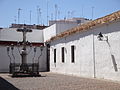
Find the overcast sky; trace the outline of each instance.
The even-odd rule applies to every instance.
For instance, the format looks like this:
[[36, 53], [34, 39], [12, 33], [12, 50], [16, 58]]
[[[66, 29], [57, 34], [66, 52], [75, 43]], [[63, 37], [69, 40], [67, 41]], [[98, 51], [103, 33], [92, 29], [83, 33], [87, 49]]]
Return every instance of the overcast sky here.
[[[90, 19], [94, 18], [93, 19], [99, 18], [106, 15], [110, 14], [119, 10], [120, 10], [120, 0], [0, 0], [0, 27], [7, 27], [12, 23], [18, 23], [18, 8], [21, 8], [20, 13], [19, 23], [28, 24], [30, 24], [30, 10], [31, 12], [31, 24], [43, 24], [46, 25], [47, 23], [47, 12], [48, 14], [48, 19], [51, 20], [51, 19], [54, 20], [55, 18], [58, 19], [70, 18], [75, 17], [84, 17]], [[38, 10], [42, 13], [37, 14], [38, 8], [41, 8]], [[92, 14], [92, 10], [93, 12], [93, 17]], [[39, 16], [39, 21], [38, 18], [38, 14]], [[47, 10], [47, 6], [48, 4], [48, 8]], [[56, 13], [57, 10], [57, 15]], [[56, 10], [55, 8], [56, 6]]]

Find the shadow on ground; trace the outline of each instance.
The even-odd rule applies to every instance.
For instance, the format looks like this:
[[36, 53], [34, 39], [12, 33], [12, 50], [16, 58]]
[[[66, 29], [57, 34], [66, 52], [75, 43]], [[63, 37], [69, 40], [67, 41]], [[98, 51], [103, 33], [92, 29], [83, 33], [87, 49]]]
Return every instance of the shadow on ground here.
[[0, 78], [0, 90], [20, 90], [17, 88], [13, 85], [1, 77]]

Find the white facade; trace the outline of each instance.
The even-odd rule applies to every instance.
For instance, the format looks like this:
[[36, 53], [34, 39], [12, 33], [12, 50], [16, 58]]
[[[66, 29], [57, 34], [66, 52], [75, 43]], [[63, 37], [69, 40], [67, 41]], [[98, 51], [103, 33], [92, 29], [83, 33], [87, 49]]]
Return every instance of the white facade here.
[[[36, 49], [36, 53], [34, 58], [34, 47], [32, 47], [31, 52], [29, 47], [28, 46], [27, 51], [29, 52], [30, 50], [30, 52], [27, 56], [27, 63], [29, 63], [38, 62], [39, 61], [39, 67], [39, 71], [46, 71], [47, 70], [46, 61], [47, 63], [46, 58], [46, 48], [43, 48], [42, 55], [41, 55], [41, 53], [40, 47], [37, 47]], [[9, 69], [10, 59], [7, 52], [7, 46], [0, 46], [0, 72], [9, 72]], [[20, 63], [21, 63], [21, 56], [18, 50], [18, 47], [15, 46], [13, 52], [13, 54], [14, 55], [14, 56], [13, 56], [12, 56], [12, 51], [10, 50], [9, 54], [12, 60], [11, 61], [11, 62]], [[40, 54], [41, 56], [40, 59], [37, 58], [40, 56]], [[15, 56], [15, 58], [15, 59], [14, 61], [14, 57]]]
[[57, 35], [56, 34], [56, 24], [55, 24], [51, 26], [47, 28], [46, 28], [43, 30], [44, 34], [44, 42], [45, 42], [53, 36]]
[[[54, 40], [50, 42], [51, 47], [50, 48], [50, 68], [51, 72], [53, 72], [65, 74], [70, 74], [85, 77], [93, 77], [105, 79], [117, 80], [120, 81], [120, 18], [119, 20], [101, 25], [99, 25], [93, 28], [86, 31], [81, 32], [65, 37]], [[71, 46], [74, 45], [75, 47], [75, 61], [73, 64], [71, 61]], [[106, 37], [103, 41], [99, 41], [97, 37], [101, 31], [104, 37], [107, 36], [108, 38], [108, 42]], [[63, 47], [65, 48], [64, 53], [65, 51], [65, 61], [64, 63], [62, 62], [61, 49]], [[56, 64], [54, 61], [54, 49], [56, 49]]]
[[89, 22], [90, 21], [92, 21], [86, 18], [69, 18], [71, 19], [58, 20], [50, 20], [49, 23], [50, 26], [54, 24], [59, 24], [62, 23], [60, 24], [66, 23], [68, 23], [71, 24], [69, 23], [74, 24], [80, 24], [78, 25]]
[[[3, 41], [22, 41], [23, 36], [22, 33], [23, 32], [19, 32], [15, 31], [18, 29], [16, 28], [3, 28], [5, 29], [0, 29], [0, 40]], [[43, 39], [43, 30], [32, 29], [32, 32], [28, 32], [26, 35], [28, 41], [31, 42], [38, 42], [43, 43], [44, 42]]]
[[[41, 54], [40, 46], [38, 45], [33, 45], [31, 49], [29, 48], [31, 47], [27, 47], [27, 54], [28, 52], [27, 58], [27, 62], [29, 63], [33, 63], [34, 60], [35, 62], [39, 61], [39, 71], [46, 71], [47, 69], [47, 67], [46, 62], [47, 64], [46, 55], [46, 47], [43, 48], [42, 55]], [[0, 42], [7, 42], [5, 43], [9, 42], [10, 43], [19, 41], [21, 42], [23, 38], [22, 32], [17, 32], [16, 29], [18, 28], [9, 28], [5, 29], [0, 29]], [[10, 59], [7, 53], [7, 46], [11, 47], [10, 46], [12, 45], [8, 45], [0, 44], [0, 72], [8, 72], [9, 70]], [[42, 45], [44, 41], [43, 40], [43, 31], [41, 30], [37, 30], [33, 29], [33, 31], [29, 33], [29, 31], [26, 36], [26, 37], [28, 41], [33, 43], [34, 44], [40, 44]], [[12, 61], [10, 62], [21, 63], [21, 54], [20, 56], [21, 50], [21, 46], [20, 48], [20, 52], [19, 54], [18, 46], [14, 45], [13, 55], [12, 56], [12, 51], [10, 47], [10, 51], [9, 53], [12, 60], [10, 60]], [[34, 53], [34, 49], [36, 46], [36, 54]], [[39, 55], [40, 57], [38, 61], [38, 59]], [[15, 61], [14, 59], [15, 56]]]
[[60, 34], [60, 33], [65, 31], [76, 26], [78, 26], [78, 24], [77, 23], [73, 23], [63, 22], [65, 23], [61, 22], [63, 23], [58, 23], [54, 24], [49, 27], [44, 29], [43, 32], [44, 30], [44, 42], [45, 42], [51, 38], [52, 37], [58, 35], [56, 34]]

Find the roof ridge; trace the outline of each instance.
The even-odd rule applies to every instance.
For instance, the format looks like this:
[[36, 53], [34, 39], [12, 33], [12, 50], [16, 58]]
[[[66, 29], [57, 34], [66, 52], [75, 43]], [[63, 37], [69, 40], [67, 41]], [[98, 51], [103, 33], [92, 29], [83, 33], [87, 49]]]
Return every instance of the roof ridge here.
[[114, 21], [118, 19], [120, 19], [120, 10], [118, 11], [113, 13], [100, 18], [94, 20], [86, 23], [73, 28], [61, 33], [57, 35], [52, 37], [48, 40], [45, 42], [48, 42], [59, 39], [60, 38], [62, 38], [76, 33], [82, 31], [87, 30], [94, 27], [98, 25], [101, 25], [109, 22]]

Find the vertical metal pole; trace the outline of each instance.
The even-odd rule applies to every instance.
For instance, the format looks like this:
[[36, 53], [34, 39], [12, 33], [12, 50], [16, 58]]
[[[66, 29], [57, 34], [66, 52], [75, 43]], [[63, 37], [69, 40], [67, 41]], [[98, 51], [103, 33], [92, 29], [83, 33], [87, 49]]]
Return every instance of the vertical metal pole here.
[[55, 6], [55, 22], [57, 19], [57, 8], [58, 8], [56, 3]]
[[39, 6], [37, 6], [37, 23], [39, 26]]
[[96, 78], [96, 65], [95, 62], [96, 64], [95, 59], [95, 48], [94, 35], [94, 28], [93, 30], [93, 64], [94, 74], [94, 78]]
[[19, 23], [19, 19], [20, 13], [18, 8], [18, 10], [18, 25]]
[[94, 7], [92, 7], [92, 21], [93, 19], [94, 11]]
[[31, 9], [30, 11], [30, 26], [31, 24]]
[[83, 15], [83, 11], [84, 7], [82, 5], [82, 19], [84, 16]]
[[49, 19], [48, 12], [48, 0], [47, 1], [47, 26], [48, 24], [48, 17]]
[[14, 21], [16, 25], [16, 16], [14, 16]]
[[18, 11], [18, 25], [20, 22], [20, 10], [23, 10], [19, 8]]

